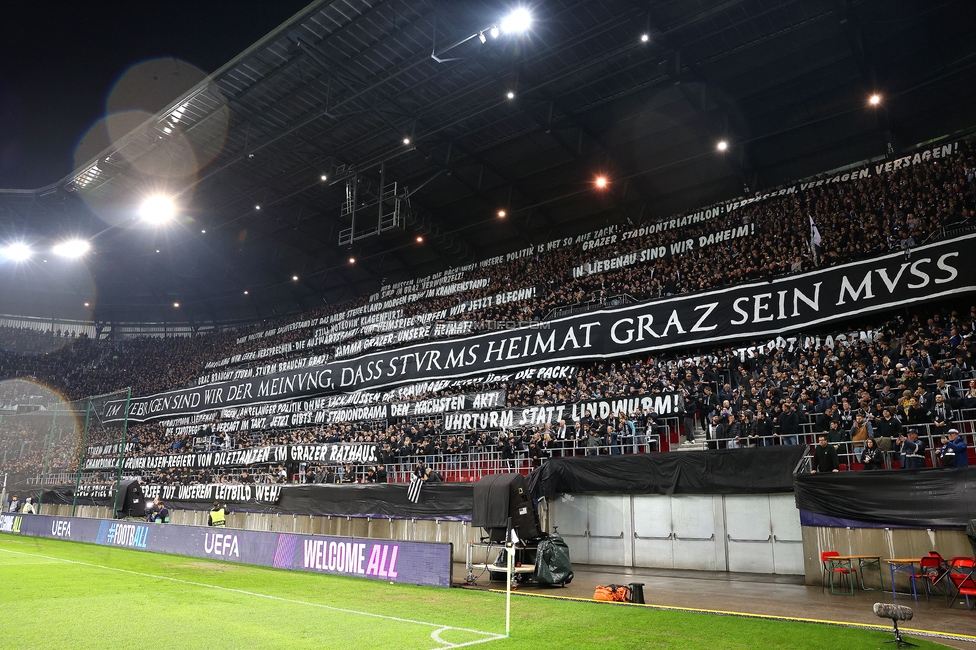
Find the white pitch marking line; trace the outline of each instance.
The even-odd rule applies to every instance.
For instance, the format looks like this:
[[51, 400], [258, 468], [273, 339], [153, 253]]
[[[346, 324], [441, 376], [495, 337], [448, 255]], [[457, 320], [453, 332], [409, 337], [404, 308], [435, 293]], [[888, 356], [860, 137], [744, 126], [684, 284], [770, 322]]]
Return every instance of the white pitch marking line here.
[[[204, 583], [195, 582], [166, 576], [162, 576], [113, 567], [37, 554], [15, 551], [7, 549], [0, 549], [6, 553], [47, 559], [52, 560], [56, 563], [60, 562], [120, 572], [149, 578], [165, 580], [195, 586], [215, 589], [295, 604], [310, 606], [335, 611], [406, 623], [436, 627], [436, 632], [452, 629], [483, 635], [487, 638], [459, 644], [450, 644], [451, 648], [471, 645], [506, 638], [501, 634], [488, 632], [467, 628], [439, 624], [337, 607], [254, 592]], [[447, 643], [437, 638], [442, 643]]]
[[461, 629], [448, 626], [430, 632], [432, 639], [444, 645], [436, 647], [434, 650], [451, 650], [455, 648], [463, 647], [488, 642], [505, 638], [505, 635], [494, 633], [482, 633], [480, 634], [491, 635], [484, 638], [462, 643], [453, 643], [440, 638], [440, 634], [445, 631], [453, 629]]

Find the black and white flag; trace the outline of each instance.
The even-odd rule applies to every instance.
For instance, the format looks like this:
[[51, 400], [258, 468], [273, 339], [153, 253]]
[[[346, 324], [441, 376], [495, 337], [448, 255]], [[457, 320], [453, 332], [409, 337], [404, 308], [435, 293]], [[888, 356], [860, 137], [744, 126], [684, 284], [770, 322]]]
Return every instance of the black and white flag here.
[[408, 500], [414, 503], [418, 503], [419, 501], [421, 491], [424, 481], [418, 476], [415, 474], [411, 476], [411, 480], [408, 489]]

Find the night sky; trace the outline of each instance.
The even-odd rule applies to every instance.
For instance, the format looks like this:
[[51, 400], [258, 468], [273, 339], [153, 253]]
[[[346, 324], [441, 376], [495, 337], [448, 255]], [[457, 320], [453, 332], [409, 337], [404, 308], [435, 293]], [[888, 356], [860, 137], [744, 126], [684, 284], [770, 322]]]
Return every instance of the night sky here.
[[[131, 66], [156, 58], [175, 58], [188, 63], [204, 73], [213, 72], [307, 5], [311, 0], [276, 0], [263, 2], [247, 0], [208, 0], [156, 2], [74, 2], [22, 0], [4, 2], [0, 14], [0, 188], [32, 189], [54, 183], [73, 171], [76, 147], [95, 122], [105, 116], [113, 88]], [[113, 109], [159, 110], [164, 106], [146, 106], [162, 100], [149, 93], [141, 97], [115, 95]], [[188, 73], [166, 86], [172, 88], [198, 80], [200, 73], [178, 63]], [[161, 69], [174, 69], [172, 60], [160, 63]]]

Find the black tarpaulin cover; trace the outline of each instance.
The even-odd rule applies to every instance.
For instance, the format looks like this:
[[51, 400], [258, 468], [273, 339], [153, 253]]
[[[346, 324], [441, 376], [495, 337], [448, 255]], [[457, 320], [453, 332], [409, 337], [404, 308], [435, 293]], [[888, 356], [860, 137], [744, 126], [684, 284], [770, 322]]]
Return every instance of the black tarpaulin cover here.
[[537, 548], [535, 571], [533, 577], [538, 584], [547, 585], [563, 585], [571, 583], [574, 576], [570, 559], [569, 549], [562, 537], [552, 532], [548, 537], [538, 543]]
[[971, 519], [976, 518], [976, 467], [949, 469], [888, 470], [797, 475], [795, 482], [795, 498], [798, 509], [823, 515], [871, 523], [926, 528], [964, 528]]
[[513, 483], [527, 487], [524, 475], [511, 473], [504, 473], [485, 476], [473, 485], [472, 527], [507, 528], [510, 515], [510, 499]]
[[[407, 499], [407, 484], [294, 485], [282, 485], [279, 502], [274, 505], [251, 502], [229, 504], [231, 512], [265, 512], [312, 515], [329, 515], [363, 517], [470, 520], [472, 508], [473, 483], [429, 483], [424, 485], [419, 502], [414, 504]], [[72, 504], [73, 491], [71, 486], [44, 491], [44, 503]], [[167, 505], [172, 509], [209, 510], [213, 501], [184, 501], [168, 498]], [[87, 497], [78, 499], [78, 505], [112, 505], [113, 498], [101, 499]]]
[[411, 503], [407, 497], [408, 484], [301, 485], [289, 486], [283, 489], [277, 508], [283, 512], [305, 514], [321, 514], [428, 519], [446, 519], [469, 520], [471, 515], [473, 487], [471, 483], [424, 483], [418, 503]]
[[673, 494], [751, 494], [789, 492], [793, 490], [793, 470], [808, 447], [797, 445], [788, 445], [746, 449], [663, 453], [657, 454], [562, 458], [552, 458], [529, 475], [530, 487], [534, 498], [545, 496], [550, 499], [561, 493]]

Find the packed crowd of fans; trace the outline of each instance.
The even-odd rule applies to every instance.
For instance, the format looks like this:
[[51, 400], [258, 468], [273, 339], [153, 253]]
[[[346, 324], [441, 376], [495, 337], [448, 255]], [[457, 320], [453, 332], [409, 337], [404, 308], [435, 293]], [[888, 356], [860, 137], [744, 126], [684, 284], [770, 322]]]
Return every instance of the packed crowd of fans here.
[[[911, 456], [939, 465], [954, 422], [976, 406], [976, 386], [973, 364], [976, 306], [960, 311], [946, 305], [938, 311], [918, 311], [867, 330], [869, 336], [837, 337], [829, 344], [800, 346], [745, 354], [734, 348], [708, 350], [707, 355], [684, 359], [644, 357], [620, 362], [600, 362], [586, 365], [568, 379], [503, 385], [510, 407], [578, 403], [652, 393], [682, 393], [686, 412], [678, 418], [638, 408], [602, 419], [598, 413], [590, 413], [568, 426], [557, 421], [534, 427], [445, 432], [442, 417], [353, 422], [308, 427], [222, 433], [219, 420], [182, 436], [168, 434], [161, 424], [138, 424], [129, 430], [132, 447], [127, 456], [150, 456], [234, 450], [257, 446], [336, 443], [376, 444], [378, 451], [375, 466], [320, 463], [286, 467], [278, 463], [249, 468], [177, 469], [147, 470], [138, 474], [148, 482], [341, 482], [368, 481], [421, 464], [449, 471], [462, 471], [484, 460], [527, 469], [552, 456], [637, 453], [658, 448], [649, 442], [662, 434], [679, 433], [712, 449], [785, 444], [810, 444], [821, 434], [844, 462], [860, 464], [865, 450], [879, 447], [905, 466], [904, 446], [915, 428], [929, 452]], [[884, 459], [871, 453], [869, 467], [879, 467]]]
[[[559, 307], [624, 293], [638, 300], [702, 290], [830, 265], [918, 245], [947, 226], [968, 222], [973, 212], [972, 176], [976, 161], [972, 143], [963, 143], [957, 155], [849, 182], [829, 184], [753, 203], [692, 226], [610, 243], [585, 253], [586, 259], [605, 259], [746, 224], [755, 224], [754, 235], [596, 275], [573, 277], [572, 269], [582, 258], [576, 245], [472, 270], [467, 277], [488, 278], [488, 287], [406, 304], [404, 315], [421, 315], [520, 287], [538, 286], [535, 297], [458, 315], [455, 319], [519, 321], [542, 319]], [[731, 349], [701, 351], [695, 360], [647, 358], [587, 364], [568, 380], [506, 385], [509, 406], [557, 404], [651, 392], [682, 392], [689, 415], [682, 424], [687, 439], [706, 434], [714, 447], [794, 441], [799, 423], [827, 424], [825, 413], [845, 432], [859, 410], [870, 424], [889, 420], [885, 413], [905, 424], [928, 424], [934, 402], [921, 387], [941, 379], [956, 382], [971, 377], [970, 339], [976, 322], [976, 311], [961, 313], [944, 311], [925, 319], [891, 323], [877, 340], [814, 349], [778, 350], [742, 359]], [[312, 336], [312, 329], [300, 328], [238, 344], [241, 337], [295, 321], [294, 317], [243, 329], [182, 338], [146, 338], [99, 342], [84, 337], [51, 337], [67, 343], [44, 355], [0, 351], [0, 377], [34, 377], [72, 398], [104, 393], [131, 385], [136, 396], [186, 385], [205, 373], [206, 362]], [[438, 422], [359, 423], [328, 427], [213, 435], [210, 444], [225, 449], [256, 445], [351, 441], [380, 444], [387, 462], [459, 456], [487, 448], [509, 457], [526, 456], [535, 461], [568, 449], [594, 453], [620, 453], [646, 442], [654, 431], [656, 414], [622, 413], [607, 423], [594, 419], [563, 430], [556, 422], [535, 430], [444, 435]], [[197, 449], [197, 442], [169, 439], [158, 425], [133, 427], [132, 438], [141, 454], [180, 453]], [[302, 319], [313, 319], [365, 304], [366, 297], [303, 314]], [[811, 217], [823, 239], [817, 250], [809, 242]], [[955, 409], [964, 408], [974, 396], [950, 398]], [[209, 480], [234, 480], [225, 474], [213, 474]], [[334, 347], [325, 345], [314, 353], [329, 353]], [[313, 467], [312, 476], [327, 470]]]
[[[403, 306], [405, 316], [428, 314], [505, 291], [534, 286], [538, 288], [534, 297], [456, 315], [453, 320], [496, 321], [541, 320], [558, 308], [624, 293], [637, 300], [707, 289], [811, 269], [815, 264], [830, 265], [917, 245], [946, 226], [969, 221], [973, 213], [972, 175], [976, 160], [971, 140], [955, 155], [844, 183], [827, 184], [749, 204], [697, 224], [619, 241], [581, 253], [577, 244], [469, 271], [467, 278], [489, 279], [487, 287], [439, 297], [424, 298]], [[146, 337], [114, 342], [93, 342], [84, 337], [70, 340], [70, 344], [42, 356], [0, 352], [0, 376], [34, 376], [73, 399], [132, 386], [135, 395], [148, 394], [186, 385], [206, 373], [206, 363], [300, 339], [310, 339], [315, 328], [295, 328], [272, 336], [237, 343], [238, 338], [300, 320], [295, 317], [260, 323], [251, 328], [209, 333], [191, 337], [164, 338]], [[599, 260], [697, 237], [744, 224], [755, 224], [755, 235], [595, 275], [573, 278], [572, 269], [582, 259]], [[311, 320], [366, 304], [366, 297], [304, 313], [300, 318]], [[809, 244], [811, 216], [823, 239], [815, 256]], [[334, 344], [315, 349], [316, 354], [332, 354]]]

